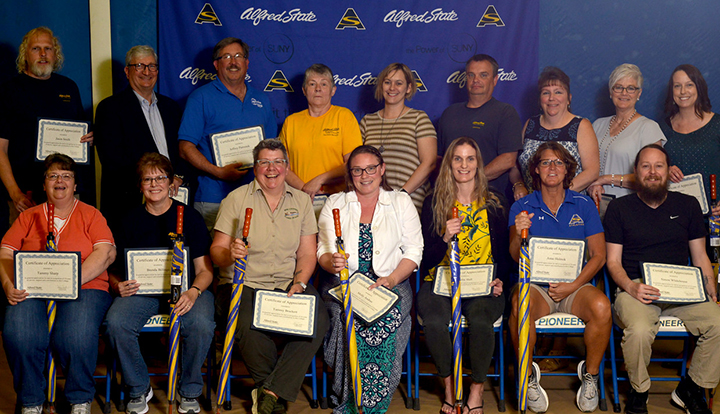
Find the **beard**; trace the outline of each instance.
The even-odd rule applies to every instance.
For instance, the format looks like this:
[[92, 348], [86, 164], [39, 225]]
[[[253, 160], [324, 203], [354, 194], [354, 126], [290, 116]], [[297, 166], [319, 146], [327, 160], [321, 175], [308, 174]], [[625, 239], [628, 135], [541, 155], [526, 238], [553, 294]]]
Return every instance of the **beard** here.
[[28, 63], [28, 71], [34, 75], [40, 78], [46, 78], [50, 76], [54, 70], [54, 65], [47, 64], [42, 66], [37, 64], [36, 62], [31, 62], [33, 63]]
[[660, 203], [664, 201], [668, 193], [668, 186], [669, 184], [667, 179], [655, 185], [649, 185], [644, 182], [641, 182], [637, 191], [638, 195], [641, 199], [647, 203]]

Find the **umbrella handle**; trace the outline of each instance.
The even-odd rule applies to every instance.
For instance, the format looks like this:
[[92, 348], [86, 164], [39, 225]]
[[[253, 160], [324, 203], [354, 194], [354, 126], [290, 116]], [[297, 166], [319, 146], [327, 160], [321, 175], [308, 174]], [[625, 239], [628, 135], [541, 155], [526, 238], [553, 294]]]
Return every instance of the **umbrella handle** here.
[[[524, 229], [522, 230], [521, 231], [521, 238], [523, 239], [527, 239], [528, 237], [528, 229]], [[528, 214], [528, 211], [524, 210], [520, 213]]]

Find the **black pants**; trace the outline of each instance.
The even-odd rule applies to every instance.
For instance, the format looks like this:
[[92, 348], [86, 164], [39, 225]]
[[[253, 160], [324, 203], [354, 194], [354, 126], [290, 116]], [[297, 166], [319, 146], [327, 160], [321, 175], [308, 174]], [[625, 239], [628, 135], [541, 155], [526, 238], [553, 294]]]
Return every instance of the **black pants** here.
[[[503, 312], [505, 304], [504, 294], [497, 297], [488, 296], [465, 299], [461, 300], [462, 314], [466, 319], [468, 326], [467, 354], [470, 360], [471, 376], [474, 382], [481, 383], [485, 381], [495, 346], [495, 336], [493, 330], [493, 325]], [[447, 377], [452, 374], [453, 360], [453, 349], [451, 335], [448, 328], [452, 317], [452, 305], [451, 298], [437, 295], [433, 293], [433, 282], [424, 282], [417, 295], [417, 306], [418, 312], [423, 321], [427, 345], [435, 363], [438, 373], [442, 377]]]
[[[243, 290], [238, 315], [238, 323], [235, 337], [244, 362], [250, 374], [257, 385], [273, 392], [285, 401], [295, 401], [313, 357], [322, 344], [329, 325], [329, 317], [323, 301], [314, 286], [309, 284], [305, 293], [316, 297], [317, 308], [315, 337], [311, 338], [273, 333], [251, 329], [256, 290], [245, 286]], [[225, 327], [232, 290], [232, 284], [225, 284], [218, 287], [216, 297], [216, 320], [219, 327]], [[283, 347], [282, 353], [278, 355], [278, 347]]]

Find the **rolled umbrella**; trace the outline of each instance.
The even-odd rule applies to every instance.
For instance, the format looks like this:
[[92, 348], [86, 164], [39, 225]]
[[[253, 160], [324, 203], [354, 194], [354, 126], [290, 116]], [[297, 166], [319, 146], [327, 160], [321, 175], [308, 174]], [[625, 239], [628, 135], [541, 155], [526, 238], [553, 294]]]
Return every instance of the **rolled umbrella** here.
[[519, 336], [519, 353], [518, 351], [520, 369], [519, 370], [519, 407], [522, 414], [526, 413], [527, 396], [529, 373], [530, 365], [532, 361], [532, 350], [528, 347], [530, 323], [533, 322], [529, 320], [530, 284], [530, 277], [531, 273], [529, 263], [528, 244], [528, 230], [524, 228], [521, 232], [521, 245], [519, 261], [520, 293], [519, 291], [519, 324], [518, 328]]
[[[48, 412], [55, 413], [54, 401], [55, 403], [56, 377], [56, 367], [52, 352], [51, 347], [48, 347], [47, 361], [48, 371], [48, 387], [47, 392], [48, 408]], [[46, 251], [51, 252], [57, 251], [57, 247], [54, 236], [54, 204], [47, 203], [48, 212], [48, 232], [46, 244]], [[48, 329], [48, 338], [51, 338], [56, 316], [56, 302], [53, 300], [47, 300], [47, 307]]]
[[178, 366], [180, 317], [175, 311], [175, 307], [181, 295], [183, 270], [185, 265], [183, 252], [184, 248], [183, 229], [184, 205], [178, 205], [177, 210], [177, 219], [176, 232], [173, 236], [173, 252], [170, 281], [171, 291], [170, 308], [171, 306], [170, 321], [170, 328], [169, 337], [170, 347], [168, 367], [168, 413], [172, 414], [175, 398]]
[[[243, 257], [235, 260], [234, 269], [234, 274], [230, 305], [228, 314], [221, 366], [217, 395], [217, 413], [219, 414], [221, 406], [226, 397], [228, 380], [230, 372], [232, 353], [239, 309], [244, 282], [245, 273], [247, 262], [247, 257]], [[242, 233], [242, 240], [247, 246], [247, 239], [253, 210], [250, 208], [246, 209]]]
[[[355, 403], [359, 408], [359, 412], [362, 412], [362, 387], [358, 359], [356, 335], [354, 324], [354, 319], [351, 295], [349, 281], [349, 271], [346, 263], [345, 267], [340, 271], [340, 281], [344, 307], [346, 340], [348, 348], [348, 354], [351, 374], [351, 378], [353, 386]], [[342, 238], [342, 234], [339, 209], [333, 209], [333, 215], [336, 238], [337, 252], [345, 258], [345, 253], [344, 242]]]
[[[460, 272], [459, 244], [457, 235], [454, 235], [451, 240], [451, 249], [450, 260], [452, 291], [452, 328], [453, 350], [453, 358], [454, 362], [453, 369], [453, 380], [455, 388], [455, 406], [458, 414], [462, 412], [463, 397], [462, 376], [462, 338], [461, 315], [461, 295]], [[458, 209], [454, 206], [451, 213], [454, 219], [458, 218]]]

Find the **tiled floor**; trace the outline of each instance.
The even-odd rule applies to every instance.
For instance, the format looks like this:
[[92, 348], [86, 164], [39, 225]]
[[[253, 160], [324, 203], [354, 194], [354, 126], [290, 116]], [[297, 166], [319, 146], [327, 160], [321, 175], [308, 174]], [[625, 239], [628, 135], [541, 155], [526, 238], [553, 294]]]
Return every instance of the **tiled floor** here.
[[[548, 394], [550, 401], [549, 413], [578, 413], [575, 403], [575, 395], [579, 381], [575, 378], [567, 377], [544, 377], [541, 382]], [[670, 394], [676, 384], [675, 382], [657, 382], [652, 385], [648, 407], [651, 414], [681, 414], [682, 410], [670, 404]], [[420, 383], [420, 413], [437, 413], [441, 405], [439, 381], [434, 377], [424, 377]], [[0, 351], [0, 413], [13, 413], [15, 397], [12, 385], [12, 379], [4, 353]], [[247, 380], [233, 381], [232, 396], [232, 413], [250, 413], [250, 399], [251, 381]], [[167, 381], [163, 378], [158, 377], [152, 380], [155, 394], [150, 403], [150, 413], [168, 413], [168, 404], [166, 397]], [[309, 407], [310, 382], [307, 381], [296, 402], [289, 404], [289, 414], [331, 413], [331, 410], [313, 409]], [[486, 413], [498, 413], [498, 384], [488, 382], [484, 396]], [[405, 408], [405, 386], [401, 384], [400, 388], [395, 394], [389, 410], [390, 413], [414, 412]], [[507, 413], [518, 412], [512, 397], [513, 390], [510, 382], [506, 391]], [[612, 413], [612, 385], [610, 379], [609, 366], [606, 373], [608, 412]], [[92, 407], [92, 413], [97, 414], [103, 413], [99, 402], [102, 398], [97, 398]], [[653, 372], [673, 372], [673, 370], [653, 365]], [[621, 403], [624, 403], [624, 394], [628, 386], [626, 382], [621, 387]], [[63, 414], [67, 409], [59, 404], [59, 413]], [[720, 413], [720, 403], [715, 406], [714, 413]], [[423, 368], [431, 370], [430, 364], [423, 364]], [[113, 403], [111, 412], [116, 413], [117, 409]], [[103, 371], [104, 367], [100, 366], [98, 371]], [[99, 384], [99, 388], [104, 388], [104, 384]], [[215, 412], [215, 403], [211, 412]], [[675, 352], [674, 348], [667, 352]]]

